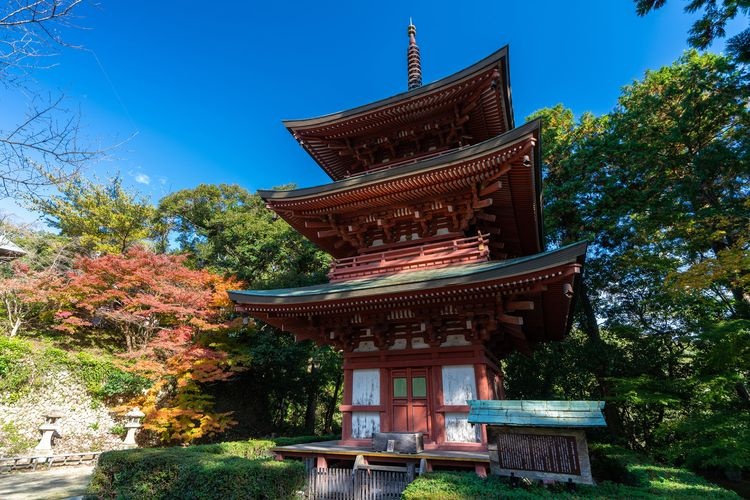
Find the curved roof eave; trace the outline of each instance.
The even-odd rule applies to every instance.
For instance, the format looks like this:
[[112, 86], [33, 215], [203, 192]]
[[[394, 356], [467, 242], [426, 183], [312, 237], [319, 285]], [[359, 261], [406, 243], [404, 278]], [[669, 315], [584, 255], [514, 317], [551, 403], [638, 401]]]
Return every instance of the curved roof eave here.
[[486, 68], [499, 63], [503, 59], [507, 60], [504, 66], [504, 77], [506, 88], [503, 96], [508, 114], [508, 125], [511, 130], [514, 126], [514, 122], [510, 89], [510, 80], [508, 58], [509, 47], [507, 45], [474, 64], [458, 72], [426, 85], [407, 91], [364, 105], [350, 109], [306, 119], [290, 119], [282, 120], [283, 125], [293, 134], [295, 129], [299, 129], [328, 124], [356, 116], [367, 112], [421, 96], [448, 86]]
[[470, 284], [496, 279], [507, 279], [526, 274], [536, 272], [566, 264], [583, 263], [588, 242], [582, 241], [561, 248], [530, 256], [504, 261], [494, 261], [478, 264], [470, 264], [448, 268], [402, 273], [378, 277], [288, 289], [266, 290], [239, 290], [229, 291], [230, 299], [239, 304], [270, 305], [288, 305], [319, 302], [330, 300], [343, 300], [360, 296], [369, 296], [438, 288], [455, 285]]
[[[541, 119], [535, 119], [506, 133], [480, 143], [450, 152], [440, 156], [427, 159], [413, 163], [362, 174], [318, 186], [289, 190], [257, 190], [258, 195], [265, 201], [280, 200], [293, 200], [361, 187], [383, 181], [407, 176], [433, 168], [440, 168], [447, 164], [480, 155], [497, 148], [509, 145], [530, 133], [537, 133], [537, 149], [541, 133]], [[541, 176], [540, 159], [539, 154], [534, 154], [535, 184], [537, 203], [540, 198]]]

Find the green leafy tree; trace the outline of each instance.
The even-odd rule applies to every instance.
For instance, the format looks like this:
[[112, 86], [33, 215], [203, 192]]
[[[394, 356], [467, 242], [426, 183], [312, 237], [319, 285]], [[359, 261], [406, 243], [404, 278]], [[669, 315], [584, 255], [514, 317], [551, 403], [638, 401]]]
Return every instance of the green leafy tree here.
[[[237, 185], [203, 185], [171, 194], [159, 202], [157, 223], [162, 231], [162, 249], [166, 249], [170, 240], [176, 240], [180, 251], [188, 253], [194, 266], [237, 276], [254, 288], [289, 287], [324, 282], [329, 260], [328, 256], [267, 208], [261, 198]], [[276, 432], [313, 434], [316, 430], [330, 432], [334, 426], [334, 410], [337, 406], [341, 390], [341, 355], [328, 348], [321, 348], [310, 342], [296, 343], [292, 335], [261, 323], [252, 323], [234, 343], [234, 352], [253, 360], [249, 370], [238, 379], [252, 404], [226, 401], [227, 409], [245, 413], [243, 420], [252, 435]], [[218, 394], [231, 393], [231, 388], [219, 384], [215, 389]]]
[[51, 226], [59, 229], [62, 235], [75, 238], [84, 249], [91, 253], [122, 254], [135, 245], [142, 242], [151, 235], [154, 208], [145, 198], [123, 188], [121, 178], [115, 176], [105, 185], [81, 179], [70, 181], [59, 186], [60, 194], [46, 199], [33, 199], [31, 203], [33, 207], [43, 213]]
[[[324, 272], [328, 263], [328, 256], [317, 248], [266, 207], [261, 198], [236, 185], [203, 185], [193, 189], [181, 190], [160, 200], [158, 209], [160, 228], [175, 235], [181, 250], [192, 254], [195, 265], [233, 274], [254, 287], [293, 286], [325, 281]], [[161, 241], [167, 241], [168, 237], [164, 236]]]
[[729, 58], [690, 51], [672, 65], [649, 73], [624, 89], [615, 109], [605, 117], [575, 116], [561, 105], [535, 113], [544, 121], [545, 215], [550, 244], [556, 245], [584, 237], [591, 242], [573, 330], [568, 342], [543, 346], [529, 359], [512, 355], [505, 363], [509, 398], [602, 398], [607, 400], [607, 420], [614, 439], [697, 469], [716, 469], [735, 475], [747, 470], [747, 386], [748, 242], [750, 214], [748, 202], [750, 138], [746, 76]]
[[[675, 270], [671, 275], [676, 286], [696, 292], [713, 294], [727, 305], [727, 312], [739, 318], [750, 319], [750, 291], [748, 287], [750, 230], [750, 203], [747, 196], [750, 183], [750, 131], [749, 88], [743, 73], [725, 56], [687, 52], [674, 64], [646, 74], [644, 79], [625, 88], [616, 109], [611, 115], [607, 141], [602, 142], [604, 162], [600, 179], [603, 199], [610, 202], [599, 211], [613, 234], [611, 247], [622, 254], [634, 249], [676, 258]], [[709, 266], [713, 273], [703, 273]]]
[[[750, 10], [750, 3], [746, 0], [723, 0], [719, 2], [715, 0], [690, 0], [684, 10], [689, 13], [702, 12], [702, 17], [695, 22], [690, 30], [688, 41], [693, 48], [706, 49], [716, 38], [723, 38], [726, 34], [725, 28], [728, 21], [739, 15], [747, 15]], [[727, 43], [728, 52], [734, 56], [739, 62], [750, 63], [750, 27], [730, 38]], [[634, 0], [636, 4], [636, 11], [638, 15], [643, 16], [654, 10], [661, 8], [667, 0]]]

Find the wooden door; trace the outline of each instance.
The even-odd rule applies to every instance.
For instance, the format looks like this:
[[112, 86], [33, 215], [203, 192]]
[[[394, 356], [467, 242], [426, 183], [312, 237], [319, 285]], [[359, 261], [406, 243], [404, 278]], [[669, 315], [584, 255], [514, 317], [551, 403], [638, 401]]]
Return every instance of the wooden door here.
[[409, 368], [405, 369], [392, 370], [390, 385], [392, 408], [392, 414], [391, 430], [398, 432], [422, 432], [429, 438], [429, 418], [430, 414], [429, 385], [429, 370], [425, 368]]

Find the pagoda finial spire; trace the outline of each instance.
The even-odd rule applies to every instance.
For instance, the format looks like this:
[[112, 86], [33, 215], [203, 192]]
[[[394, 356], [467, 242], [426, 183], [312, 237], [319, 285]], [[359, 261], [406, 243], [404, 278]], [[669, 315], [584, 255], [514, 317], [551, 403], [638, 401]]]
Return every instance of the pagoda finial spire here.
[[409, 44], [407, 52], [408, 74], [408, 90], [412, 90], [421, 86], [422, 82], [421, 61], [419, 48], [416, 42], [416, 28], [412, 21], [411, 17], [407, 32], [409, 37]]

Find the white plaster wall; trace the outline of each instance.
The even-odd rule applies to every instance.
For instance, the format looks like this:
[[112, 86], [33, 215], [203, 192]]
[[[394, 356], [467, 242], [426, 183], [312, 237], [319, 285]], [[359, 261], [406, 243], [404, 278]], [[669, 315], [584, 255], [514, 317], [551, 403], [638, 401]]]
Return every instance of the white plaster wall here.
[[471, 365], [458, 365], [456, 366], [443, 366], [442, 371], [443, 399], [443, 404], [448, 405], [466, 405], [468, 400], [477, 399], [476, 394], [477, 394], [474, 367]]
[[446, 336], [446, 341], [441, 344], [442, 347], [461, 346], [467, 346], [472, 344], [466, 340], [464, 334], [452, 334]]
[[371, 438], [374, 432], [380, 432], [380, 416], [378, 412], [352, 412], [352, 438], [357, 439], [366, 439]]
[[426, 343], [424, 342], [424, 338], [422, 337], [416, 337], [412, 339], [412, 348], [417, 349], [429, 348], [430, 346]]
[[479, 427], [472, 424], [468, 423], [468, 413], [449, 413], [445, 413], [445, 429], [446, 441], [451, 442], [480, 442]]
[[352, 404], [358, 406], [371, 406], [380, 404], [380, 369], [368, 369], [366, 370], [353, 370]]
[[374, 343], [374, 341], [363, 341], [359, 342], [358, 347], [354, 349], [354, 352], [369, 352], [376, 351], [378, 350]]

